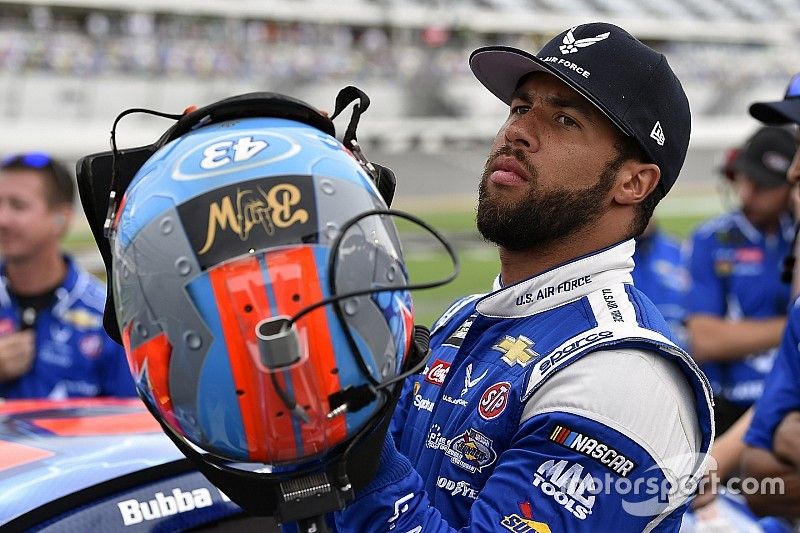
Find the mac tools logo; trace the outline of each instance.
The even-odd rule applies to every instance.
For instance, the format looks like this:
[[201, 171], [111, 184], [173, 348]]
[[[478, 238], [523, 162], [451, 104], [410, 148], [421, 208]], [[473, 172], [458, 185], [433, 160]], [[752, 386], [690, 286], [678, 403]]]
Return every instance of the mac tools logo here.
[[579, 52], [579, 48], [584, 48], [595, 44], [600, 41], [604, 40], [610, 36], [610, 31], [593, 37], [580, 39], [575, 39], [573, 32], [577, 27], [576, 26], [567, 31], [567, 32], [563, 39], [563, 44], [559, 46], [559, 48], [562, 54], [567, 54]]

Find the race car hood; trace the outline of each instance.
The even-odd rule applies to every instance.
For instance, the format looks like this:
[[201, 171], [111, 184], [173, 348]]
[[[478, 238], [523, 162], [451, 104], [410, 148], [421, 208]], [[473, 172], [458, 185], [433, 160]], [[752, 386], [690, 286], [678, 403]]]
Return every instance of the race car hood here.
[[84, 489], [152, 467], [185, 459], [164, 433], [139, 400], [101, 399], [59, 401], [39, 400], [6, 401], [0, 404], [0, 525], [53, 501]]

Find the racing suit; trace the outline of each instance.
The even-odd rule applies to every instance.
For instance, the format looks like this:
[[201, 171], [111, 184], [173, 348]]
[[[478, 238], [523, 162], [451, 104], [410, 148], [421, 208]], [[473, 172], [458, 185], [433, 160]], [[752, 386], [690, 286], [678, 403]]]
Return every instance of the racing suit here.
[[[102, 320], [106, 290], [101, 282], [76, 264], [72, 258], [65, 256], [67, 273], [61, 285], [55, 292], [54, 304], [37, 312], [35, 323], [35, 356], [32, 368], [19, 378], [0, 383], [0, 398], [45, 398], [60, 399], [72, 397], [119, 396], [137, 396], [123, 348], [108, 337], [103, 329]], [[0, 336], [20, 329], [20, 309], [16, 300], [8, 290], [4, 263], [0, 267]]]
[[424, 372], [406, 381], [375, 479], [335, 518], [338, 531], [394, 531], [405, 533], [452, 531], [509, 531], [516, 532], [677, 530], [693, 489], [690, 482], [703, 474], [706, 455], [713, 438], [710, 388], [692, 360], [668, 338], [668, 328], [653, 304], [630, 284], [635, 243], [631, 239], [484, 296], [476, 295], [457, 301], [433, 326], [432, 353]]

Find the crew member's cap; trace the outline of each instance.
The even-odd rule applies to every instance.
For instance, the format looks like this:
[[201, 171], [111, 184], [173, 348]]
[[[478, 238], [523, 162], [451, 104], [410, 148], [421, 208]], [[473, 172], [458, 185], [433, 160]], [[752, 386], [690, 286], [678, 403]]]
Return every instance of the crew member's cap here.
[[796, 123], [800, 124], [800, 72], [792, 77], [789, 83], [783, 100], [779, 101], [753, 103], [749, 108], [749, 114], [756, 119], [767, 124], [778, 125], [790, 123]]
[[786, 174], [795, 153], [794, 135], [785, 128], [774, 126], [764, 126], [759, 129], [747, 140], [733, 164], [734, 171], [743, 173], [755, 183], [764, 187], [775, 187], [788, 184]]
[[512, 95], [524, 75], [541, 70], [553, 74], [596, 106], [623, 132], [635, 138], [653, 162], [661, 168], [660, 186], [665, 195], [676, 181], [686, 156], [691, 128], [691, 119], [688, 100], [682, 87], [663, 54], [656, 52], [622, 29], [612, 24], [596, 22], [572, 27], [552, 39], [535, 55], [513, 47], [491, 46], [477, 49], [470, 55], [470, 66], [474, 74], [490, 91], [507, 104], [511, 103]]

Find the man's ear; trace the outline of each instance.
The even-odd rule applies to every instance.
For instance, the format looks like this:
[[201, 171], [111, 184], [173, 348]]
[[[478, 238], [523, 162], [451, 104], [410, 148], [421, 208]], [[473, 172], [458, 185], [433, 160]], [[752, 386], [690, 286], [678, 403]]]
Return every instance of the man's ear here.
[[73, 211], [72, 207], [68, 205], [56, 207], [52, 215], [52, 219], [57, 232], [62, 236], [67, 233], [73, 217]]
[[650, 163], [645, 163], [633, 160], [628, 160], [623, 164], [618, 172], [618, 180], [613, 199], [619, 204], [624, 205], [630, 205], [639, 203], [645, 199], [658, 185], [660, 178], [660, 169], [657, 165]]

